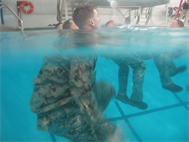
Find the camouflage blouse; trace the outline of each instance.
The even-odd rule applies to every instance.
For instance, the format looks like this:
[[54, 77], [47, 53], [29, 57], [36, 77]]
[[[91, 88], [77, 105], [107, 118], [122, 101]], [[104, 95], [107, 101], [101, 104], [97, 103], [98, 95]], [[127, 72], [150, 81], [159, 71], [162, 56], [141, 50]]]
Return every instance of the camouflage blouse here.
[[[97, 140], [105, 136], [100, 136], [97, 130], [99, 126], [105, 126], [109, 125], [109, 122], [106, 122], [98, 108], [98, 103], [95, 99], [95, 96], [92, 90], [94, 86], [96, 77], [96, 73], [94, 70], [96, 62], [96, 58], [93, 56], [89, 57], [69, 56], [60, 56], [48, 56], [44, 57], [43, 61], [42, 66], [37, 76], [34, 81], [34, 87], [32, 96], [30, 102], [30, 107], [32, 111], [37, 114], [37, 129], [39, 130], [48, 131], [56, 135], [60, 136], [65, 137], [71, 140]], [[109, 127], [114, 127], [110, 125]]]

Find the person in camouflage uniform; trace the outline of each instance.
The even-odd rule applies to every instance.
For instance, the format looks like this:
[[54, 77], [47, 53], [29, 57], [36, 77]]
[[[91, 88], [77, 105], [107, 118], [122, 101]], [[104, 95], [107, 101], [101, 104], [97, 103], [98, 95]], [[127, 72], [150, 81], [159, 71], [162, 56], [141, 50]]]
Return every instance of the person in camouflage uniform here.
[[[134, 54], [130, 55], [126, 53], [126, 54], [123, 53], [121, 57], [121, 55], [117, 56], [112, 56], [106, 57], [114, 61], [119, 67], [118, 75], [119, 87], [118, 93], [116, 97], [116, 99], [117, 99], [123, 102], [123, 103], [130, 104], [130, 105], [138, 108], [144, 110], [148, 108], [148, 105], [144, 102], [142, 101], [143, 97], [143, 86], [144, 76], [146, 68], [146, 66], [143, 60], [138, 56]], [[130, 65], [133, 70], [133, 92], [130, 98], [130, 100], [128, 97], [126, 93], [127, 91], [127, 86], [129, 70], [129, 67]]]
[[[116, 97], [116, 99], [122, 101], [122, 102], [138, 108], [144, 110], [148, 108], [148, 105], [144, 102], [142, 101], [143, 97], [143, 88], [144, 76], [146, 68], [146, 66], [143, 60], [148, 60], [154, 58], [154, 62], [159, 72], [162, 85], [163, 88], [172, 92], [180, 92], [184, 89], [183, 88], [173, 83], [173, 81], [169, 78], [171, 77], [186, 70], [187, 68], [186, 66], [182, 66], [177, 68], [173, 60], [181, 56], [187, 52], [187, 49], [181, 49], [176, 52], [172, 52], [168, 54], [164, 53], [158, 53], [147, 51], [142, 53], [135, 51], [131, 55], [122, 51], [120, 55], [116, 54], [117, 55], [113, 54], [106, 58], [109, 58], [115, 62], [119, 67], [118, 78], [119, 84], [119, 88], [118, 93]], [[129, 71], [129, 67], [130, 65], [133, 70], [133, 92], [129, 100], [127, 93], [127, 87]], [[110, 21], [105, 25], [108, 27], [115, 27], [115, 24], [108, 24], [109, 22], [114, 23], [114, 21]]]
[[[138, 54], [129, 55], [122, 57], [120, 56], [115, 58], [110, 57], [119, 67], [118, 77], [119, 83], [119, 89], [116, 98], [124, 103], [129, 104], [140, 109], [144, 110], [148, 108], [148, 105], [144, 102], [142, 101], [143, 97], [143, 88], [144, 76], [146, 68], [146, 66], [143, 60], [148, 60], [153, 58], [155, 64], [159, 72], [162, 86], [163, 88], [172, 92], [180, 92], [184, 89], [183, 88], [177, 85], [172, 81], [170, 77], [174, 76], [179, 73], [184, 71], [188, 68], [186, 66], [182, 66], [177, 68], [174, 62], [173, 63], [173, 58], [168, 55], [164, 53], [156, 54], [146, 54], [142, 55], [138, 53]], [[133, 70], [133, 92], [129, 100], [128, 96], [126, 92], [127, 92], [127, 86], [129, 70], [130, 65]]]
[[[101, 81], [96, 81], [96, 72], [94, 72], [95, 67], [96, 63], [96, 56], [89, 56], [85, 55], [81, 56], [77, 55], [67, 56], [58, 55], [54, 56], [45, 56], [43, 60], [42, 66], [38, 75], [34, 81], [34, 87], [32, 96], [30, 102], [30, 107], [32, 111], [37, 114], [37, 130], [47, 131], [53, 134], [67, 138], [72, 141], [98, 141], [113, 140], [119, 141], [118, 137], [120, 138], [120, 142], [123, 141], [123, 136], [117, 127], [109, 122], [104, 118], [102, 114], [105, 109], [116, 92], [113, 86], [108, 83]], [[84, 10], [89, 8], [92, 12], [93, 17], [94, 8], [89, 6], [80, 7], [75, 9], [76, 13], [78, 9]], [[90, 17], [86, 17], [87, 20], [92, 17], [88, 16]], [[97, 23], [95, 20], [95, 24]]]
[[38, 75], [34, 81], [34, 87], [33, 92], [30, 103], [31, 110], [35, 113], [37, 113], [37, 129], [39, 130], [48, 131], [53, 134], [67, 138], [71, 140], [83, 140], [87, 141], [92, 140], [99, 140], [104, 139], [105, 135], [99, 135], [100, 131], [104, 129], [108, 132], [110, 130], [112, 135], [115, 130], [115, 126], [111, 124], [102, 117], [102, 113], [115, 93], [115, 89], [111, 85], [104, 82], [95, 82], [96, 74], [94, 71], [95, 63], [96, 62], [94, 57], [70, 57], [60, 56], [56, 56], [48, 56], [44, 57], [43, 63], [40, 71]]

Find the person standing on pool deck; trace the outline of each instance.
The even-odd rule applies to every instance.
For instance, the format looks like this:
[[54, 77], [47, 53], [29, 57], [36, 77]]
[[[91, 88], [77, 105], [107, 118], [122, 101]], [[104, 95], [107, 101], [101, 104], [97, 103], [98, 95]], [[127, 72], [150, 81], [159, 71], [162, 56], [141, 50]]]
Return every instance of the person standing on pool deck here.
[[185, 25], [188, 19], [189, 9], [189, 0], [186, 0], [182, 5], [183, 9], [181, 14], [180, 15], [178, 19], [181, 20], [182, 16], [184, 15], [185, 19], [184, 20]]

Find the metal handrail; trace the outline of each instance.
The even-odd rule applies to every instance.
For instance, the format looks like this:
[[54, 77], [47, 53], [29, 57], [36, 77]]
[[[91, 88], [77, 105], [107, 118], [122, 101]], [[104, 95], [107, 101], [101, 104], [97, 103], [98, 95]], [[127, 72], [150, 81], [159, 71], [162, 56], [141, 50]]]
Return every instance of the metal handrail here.
[[23, 22], [19, 16], [18, 18], [18, 16], [8, 5], [1, 3], [0, 4], [1, 5], [0, 9], [4, 7], [8, 8], [12, 13], [21, 23], [21, 30], [23, 33], [24, 27], [23, 26]]

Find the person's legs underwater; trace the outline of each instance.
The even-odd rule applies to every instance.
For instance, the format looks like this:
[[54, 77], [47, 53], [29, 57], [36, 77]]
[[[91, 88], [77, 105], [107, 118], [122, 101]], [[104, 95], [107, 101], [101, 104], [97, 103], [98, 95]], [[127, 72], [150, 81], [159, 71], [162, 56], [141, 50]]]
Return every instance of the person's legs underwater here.
[[[130, 105], [131, 105], [140, 109], [144, 110], [148, 108], [148, 105], [142, 101], [143, 97], [143, 88], [144, 76], [146, 68], [146, 66], [142, 59], [138, 58], [135, 58], [135, 61], [132, 63], [131, 61], [130, 65], [133, 69], [133, 92], [130, 98]], [[137, 60], [137, 64], [136, 62]]]
[[[116, 95], [116, 99], [122, 101], [123, 103], [130, 104], [130, 105], [138, 108], [144, 110], [148, 108], [148, 105], [142, 101], [143, 97], [143, 87], [144, 75], [146, 68], [146, 66], [142, 59], [141, 59], [136, 56], [130, 56], [132, 57], [125, 58], [119, 66], [120, 66], [119, 71], [119, 91], [117, 97]], [[129, 69], [129, 64], [133, 70], [133, 92], [130, 98], [129, 100], [126, 94]]]
[[176, 67], [175, 63], [174, 63], [173, 59], [168, 58], [166, 62], [168, 70], [168, 73], [170, 77], [176, 76], [178, 74], [183, 72], [187, 70], [187, 67], [185, 66]]
[[119, 88], [118, 93], [116, 97], [116, 99], [122, 101], [124, 103], [129, 104], [130, 101], [127, 95], [127, 87], [128, 81], [129, 69], [129, 65], [123, 64], [123, 63], [119, 65], [118, 79], [119, 83]]
[[[99, 110], [102, 114], [104, 110], [105, 110], [109, 103], [113, 96], [114, 97], [116, 93], [116, 92], [114, 87], [110, 84], [104, 81], [97, 81], [94, 86], [93, 91], [96, 97], [98, 104]], [[111, 123], [110, 122], [106, 122], [108, 123], [104, 123], [104, 124], [98, 128], [102, 129], [97, 131], [99, 131], [99, 135], [103, 135], [110, 141], [115, 142], [113, 141], [119, 142], [123, 142], [124, 140], [123, 134], [122, 134], [121, 130]]]
[[[82, 113], [80, 113], [80, 109], [77, 105], [76, 103], [70, 102], [71, 103], [67, 105], [62, 108], [62, 111], [65, 111], [65, 115], [61, 117], [57, 120], [53, 120], [50, 122], [49, 131], [53, 134], [60, 136], [65, 137], [69, 139], [73, 142], [78, 141], [86, 142], [95, 141], [114, 141], [123, 142], [124, 140], [122, 132], [116, 126], [104, 119], [104, 122], [100, 121], [96, 124], [99, 125], [95, 127], [99, 128], [94, 132], [94, 130], [93, 132], [90, 125], [86, 123], [86, 119]], [[116, 92], [113, 86], [110, 84], [103, 81], [97, 81], [94, 85], [92, 89], [92, 90], [95, 95], [96, 100], [93, 100], [98, 102], [98, 109], [101, 116], [103, 112], [108, 105], [111, 99], [115, 94]], [[66, 118], [66, 114], [69, 115], [73, 115], [72, 120], [67, 120]], [[72, 113], [71, 114], [73, 107], [75, 111], [76, 110], [76, 108], [78, 113]], [[94, 123], [99, 121], [94, 119]], [[96, 107], [94, 106], [90, 106], [89, 104], [89, 107]], [[58, 117], [60, 116], [55, 116]]]
[[187, 70], [187, 66], [183, 66], [177, 67], [176, 66], [174, 62], [174, 59], [176, 59], [180, 57], [188, 52], [188, 48], [187, 47], [183, 47], [181, 48], [180, 48], [176, 50], [169, 53], [167, 58], [166, 63], [168, 66], [169, 72], [169, 76], [172, 77], [178, 74], [179, 73], [181, 73]]
[[99, 112], [100, 110], [103, 114], [104, 109], [105, 110], [109, 103], [113, 96], [114, 97], [116, 93], [116, 92], [114, 87], [110, 84], [104, 81], [97, 81], [94, 86], [93, 89], [93, 91], [97, 100], [99, 108]]
[[169, 67], [173, 68], [172, 69], [172, 70], [176, 70], [176, 67], [172, 60], [170, 60], [170, 59], [167, 55], [163, 54], [161, 54], [155, 57], [154, 58], [154, 62], [160, 74], [160, 77], [162, 85], [163, 88], [172, 92], [180, 92], [184, 89], [183, 88], [173, 83], [174, 82], [170, 79], [169, 74]]

